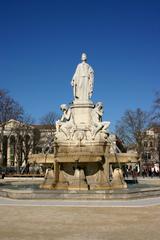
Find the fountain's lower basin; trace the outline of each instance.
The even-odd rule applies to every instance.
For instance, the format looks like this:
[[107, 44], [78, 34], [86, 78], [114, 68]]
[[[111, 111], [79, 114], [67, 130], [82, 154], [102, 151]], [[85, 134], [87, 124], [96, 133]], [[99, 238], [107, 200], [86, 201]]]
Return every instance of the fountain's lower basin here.
[[126, 199], [133, 199], [160, 196], [160, 186], [158, 185], [144, 184], [128, 184], [128, 188], [126, 189], [103, 190], [85, 190], [81, 191], [73, 190], [50, 190], [40, 189], [40, 181], [34, 181], [30, 180], [29, 182], [24, 182], [26, 181], [20, 182], [21, 181], [7, 182], [1, 183], [0, 188], [0, 196], [15, 199], [52, 199], [52, 200], [56, 199], [71, 200], [93, 200]]

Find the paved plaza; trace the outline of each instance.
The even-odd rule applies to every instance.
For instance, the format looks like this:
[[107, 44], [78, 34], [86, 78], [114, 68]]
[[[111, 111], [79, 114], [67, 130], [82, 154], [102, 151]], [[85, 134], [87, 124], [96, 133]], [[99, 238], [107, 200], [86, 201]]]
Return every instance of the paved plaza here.
[[81, 206], [77, 201], [77, 205], [74, 201], [65, 202], [67, 201], [49, 201], [13, 200], [0, 198], [0, 213], [1, 217], [0, 226], [0, 239], [3, 240], [58, 240], [84, 240], [82, 239], [100, 240], [105, 239], [110, 240], [114, 239], [125, 240], [159, 240], [160, 206], [160, 199], [133, 200], [129, 201], [127, 206], [127, 201], [109, 201], [107, 206], [103, 201], [94, 201], [87, 207], [87, 201], [81, 202]]

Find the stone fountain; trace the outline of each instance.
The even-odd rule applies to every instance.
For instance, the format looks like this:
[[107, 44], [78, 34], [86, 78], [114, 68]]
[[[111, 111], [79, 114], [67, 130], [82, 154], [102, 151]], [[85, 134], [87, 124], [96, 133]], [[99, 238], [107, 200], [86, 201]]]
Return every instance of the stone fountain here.
[[123, 173], [120, 167], [114, 169], [110, 180], [109, 166], [115, 162], [118, 167], [119, 163], [137, 162], [137, 154], [125, 153], [117, 152], [116, 140], [113, 135], [108, 133], [110, 122], [106, 121], [102, 121], [103, 111], [103, 105], [101, 102], [93, 103], [91, 99], [93, 91], [94, 75], [93, 69], [87, 62], [86, 54], [82, 54], [82, 62], [78, 65], [71, 82], [73, 89], [73, 94], [74, 98], [71, 105], [61, 104], [62, 115], [61, 119], [56, 122], [56, 128], [55, 139], [53, 144], [54, 150], [54, 155], [50, 154], [49, 159], [44, 159], [44, 155], [34, 155], [33, 159], [42, 164], [51, 163], [53, 168], [47, 169], [44, 181], [40, 180], [39, 181], [31, 179], [29, 183], [22, 179], [9, 183], [7, 179], [0, 187], [0, 196], [19, 199], [64, 199], [85, 200], [94, 199], [98, 200], [113, 199], [130, 199], [156, 196], [160, 196], [160, 187], [158, 186], [139, 184], [140, 186], [131, 187], [130, 184], [127, 185], [123, 178]]
[[73, 89], [73, 93], [74, 99], [71, 105], [61, 104], [62, 115], [61, 119], [56, 122], [56, 131], [54, 145], [54, 157], [53, 162], [54, 168], [46, 173], [45, 181], [41, 186], [41, 188], [48, 189], [77, 190], [103, 190], [115, 188], [126, 188], [127, 186], [123, 179], [122, 171], [117, 168], [113, 175], [113, 180], [109, 182], [109, 175], [108, 158], [111, 151], [111, 143], [109, 139], [108, 128], [111, 122], [107, 121], [102, 121], [103, 111], [103, 106], [102, 102], [93, 103], [91, 99], [93, 93], [94, 77], [94, 72], [91, 66], [87, 62], [87, 57], [84, 52], [81, 59], [82, 61], [77, 67], [71, 82]]

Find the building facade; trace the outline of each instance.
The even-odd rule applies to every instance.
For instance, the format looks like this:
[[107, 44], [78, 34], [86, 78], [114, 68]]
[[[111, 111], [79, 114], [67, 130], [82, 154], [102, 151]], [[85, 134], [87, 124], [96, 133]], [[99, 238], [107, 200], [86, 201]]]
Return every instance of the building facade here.
[[142, 163], [143, 166], [154, 167], [154, 166], [158, 168], [159, 168], [160, 164], [160, 126], [155, 126], [157, 127], [153, 127], [146, 130], [144, 135], [143, 144], [143, 151], [141, 159]]
[[53, 141], [54, 135], [54, 127], [47, 125], [28, 125], [12, 119], [5, 123], [6, 124], [1, 124], [0, 127], [0, 166], [21, 166], [26, 163], [28, 159], [30, 154], [36, 154], [47, 151], [52, 152], [53, 150], [51, 146], [51, 142]]

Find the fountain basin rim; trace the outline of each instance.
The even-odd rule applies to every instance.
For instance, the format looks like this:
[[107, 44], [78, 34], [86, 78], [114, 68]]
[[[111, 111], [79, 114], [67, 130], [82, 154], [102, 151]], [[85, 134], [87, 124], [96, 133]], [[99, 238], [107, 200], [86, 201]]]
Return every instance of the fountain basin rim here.
[[37, 199], [66, 200], [118, 200], [122, 199], [127, 200], [134, 199], [155, 197], [160, 196], [160, 187], [151, 187], [153, 188], [131, 189], [123, 189], [96, 190], [65, 190], [47, 190], [41, 189], [35, 190], [31, 189], [23, 190], [18, 190], [6, 188], [0, 189], [0, 197], [5, 197], [13, 199]]

